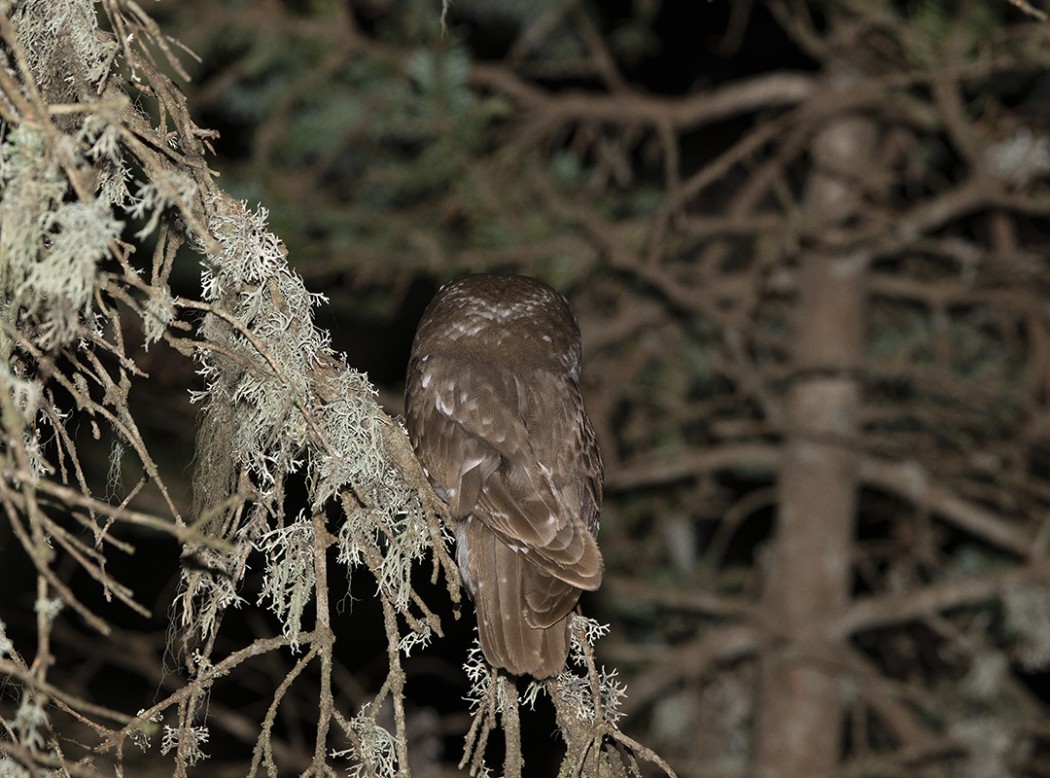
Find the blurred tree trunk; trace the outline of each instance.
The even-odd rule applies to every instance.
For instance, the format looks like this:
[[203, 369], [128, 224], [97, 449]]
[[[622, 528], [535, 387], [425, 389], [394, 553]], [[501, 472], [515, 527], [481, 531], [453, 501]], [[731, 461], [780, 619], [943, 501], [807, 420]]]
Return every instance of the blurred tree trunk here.
[[[858, 493], [856, 447], [858, 428], [859, 384], [857, 370], [864, 346], [864, 256], [832, 247], [834, 230], [862, 216], [861, 183], [869, 177], [865, 168], [872, 157], [875, 127], [865, 118], [847, 116], [831, 123], [815, 135], [811, 151], [815, 163], [802, 203], [803, 217], [825, 241], [802, 249], [793, 347], [793, 377], [785, 402], [783, 461], [778, 484], [778, 521], [771, 549], [764, 599], [773, 629], [761, 664], [754, 774], [762, 777], [818, 775], [838, 765], [842, 749], [842, 702], [835, 639], [827, 634], [826, 624], [846, 607], [850, 593], [851, 552]], [[833, 71], [826, 85], [829, 99], [853, 81], [845, 67]]]

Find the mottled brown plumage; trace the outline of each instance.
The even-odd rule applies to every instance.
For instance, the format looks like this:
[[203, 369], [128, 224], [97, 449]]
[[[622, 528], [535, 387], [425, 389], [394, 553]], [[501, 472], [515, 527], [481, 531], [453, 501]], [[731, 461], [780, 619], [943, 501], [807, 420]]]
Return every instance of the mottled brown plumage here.
[[596, 540], [602, 496], [602, 462], [579, 389], [580, 337], [576, 319], [564, 298], [545, 284], [520, 276], [473, 275], [443, 286], [426, 310], [417, 331], [408, 368], [406, 388], [406, 417], [409, 434], [430, 481], [447, 503], [456, 522], [457, 558], [465, 586], [476, 601], [481, 648], [489, 662], [512, 673], [544, 678], [562, 670], [568, 653], [570, 617], [582, 590], [597, 590], [602, 578], [602, 559]]

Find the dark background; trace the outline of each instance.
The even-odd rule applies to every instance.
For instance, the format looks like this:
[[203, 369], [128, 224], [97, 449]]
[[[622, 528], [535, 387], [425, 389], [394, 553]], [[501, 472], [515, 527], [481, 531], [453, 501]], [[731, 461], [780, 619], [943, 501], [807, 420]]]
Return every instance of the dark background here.
[[[583, 612], [613, 627], [596, 652], [628, 686], [623, 730], [663, 755], [681, 776], [1046, 775], [1050, 600], [1047, 548], [1050, 327], [1047, 302], [1050, 34], [1044, 22], [1008, 2], [659, 2], [457, 2], [443, 31], [433, 2], [162, 1], [149, 11], [197, 57], [181, 57], [192, 78], [180, 83], [197, 124], [218, 130], [211, 164], [228, 193], [264, 208], [307, 287], [330, 298], [315, 318], [351, 366], [368, 372], [386, 409], [400, 413], [404, 369], [416, 321], [441, 282], [471, 271], [516, 272], [540, 277], [569, 296], [584, 332], [584, 395], [601, 441], [607, 472], [601, 539], [607, 574], [602, 590], [583, 598]], [[60, 558], [54, 569], [117, 629], [106, 639], [65, 617], [55, 626], [56, 677], [91, 701], [132, 713], [182, 685], [182, 671], [165, 646], [182, 558], [178, 543], [124, 528], [136, 553], [110, 555], [106, 571], [130, 585], [152, 619], [121, 610], [75, 562]], [[474, 628], [469, 603], [456, 618], [426, 564], [418, 570], [418, 592], [438, 610], [448, 635], [405, 661], [413, 770], [420, 776], [454, 774], [468, 726], [464, 661]], [[202, 385], [192, 362], [160, 342], [146, 350], [129, 324], [129, 352], [144, 371], [128, 402], [182, 512], [189, 513], [198, 410], [186, 392]], [[336, 706], [351, 715], [376, 692], [388, 668], [374, 581], [333, 565]], [[284, 650], [243, 666], [210, 695], [211, 757], [196, 773], [244, 775], [259, 720], [298, 657]], [[296, 775], [309, 763], [319, 670], [309, 667], [282, 706], [274, 737], [281, 769]], [[8, 552], [0, 563], [3, 620], [16, 645], [32, 645], [35, 576], [29, 560]], [[277, 618], [255, 603], [264, 568], [258, 559], [242, 585], [246, 606], [227, 613], [216, 654], [281, 631]], [[526, 775], [555, 774], [563, 751], [547, 699], [524, 714]], [[106, 484], [112, 440], [75, 411], [69, 421], [92, 485]], [[199, 261], [184, 250], [170, 280], [175, 294], [200, 296]], [[158, 774], [169, 765], [154, 752], [128, 757], [128, 774]], [[127, 455], [114, 499], [142, 473]], [[287, 515], [300, 511], [307, 487], [287, 485]], [[146, 488], [135, 507], [165, 515], [161, 498]]]

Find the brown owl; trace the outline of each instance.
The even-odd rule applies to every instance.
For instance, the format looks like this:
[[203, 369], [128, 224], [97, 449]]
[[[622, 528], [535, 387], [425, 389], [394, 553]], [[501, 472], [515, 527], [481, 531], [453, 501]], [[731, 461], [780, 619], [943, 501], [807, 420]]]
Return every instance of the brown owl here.
[[457, 558], [464, 584], [476, 603], [481, 648], [489, 664], [542, 679], [561, 671], [568, 654], [570, 617], [582, 590], [596, 590], [601, 582], [603, 566], [596, 540], [602, 496], [602, 461], [579, 389], [581, 354], [579, 326], [564, 297], [543, 283], [521, 276], [470, 275], [443, 286], [426, 310], [415, 335], [406, 381], [406, 420], [411, 441], [435, 490], [446, 500], [456, 524]]

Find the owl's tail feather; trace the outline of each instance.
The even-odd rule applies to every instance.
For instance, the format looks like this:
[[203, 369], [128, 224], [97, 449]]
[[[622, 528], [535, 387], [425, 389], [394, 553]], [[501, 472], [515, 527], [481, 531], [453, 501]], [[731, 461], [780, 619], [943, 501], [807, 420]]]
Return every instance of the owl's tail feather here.
[[529, 608], [526, 596], [534, 566], [521, 554], [511, 549], [479, 522], [473, 521], [467, 529], [466, 538], [469, 550], [470, 576], [475, 585], [475, 599], [481, 648], [488, 662], [515, 675], [530, 675], [538, 679], [554, 675], [563, 669], [568, 653], [571, 610], [549, 626], [532, 626], [543, 621]]

